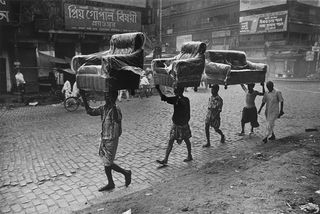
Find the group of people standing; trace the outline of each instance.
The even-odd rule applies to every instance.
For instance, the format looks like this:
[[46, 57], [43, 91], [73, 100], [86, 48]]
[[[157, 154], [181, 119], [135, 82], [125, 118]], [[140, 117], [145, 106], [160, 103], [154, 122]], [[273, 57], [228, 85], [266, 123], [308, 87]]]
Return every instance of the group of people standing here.
[[[113, 180], [112, 171], [118, 172], [124, 175], [125, 181], [125, 186], [129, 186], [131, 182], [131, 178], [132, 172], [121, 167], [114, 162], [120, 136], [122, 132], [122, 116], [120, 108], [115, 104], [119, 93], [116, 90], [105, 93], [105, 105], [95, 108], [90, 107], [88, 104], [85, 91], [81, 90], [80, 91], [87, 113], [92, 116], [100, 116], [102, 124], [101, 129], [101, 140], [99, 150], [99, 155], [103, 161], [105, 173], [108, 180], [108, 184], [100, 188], [99, 191], [106, 191], [114, 189], [115, 185]], [[283, 115], [283, 99], [280, 91], [275, 90], [273, 82], [269, 81], [266, 85], [268, 90], [266, 93], [262, 83], [262, 92], [254, 91], [254, 84], [249, 84], [247, 89], [243, 84], [242, 87], [246, 93], [246, 105], [243, 111], [241, 122], [242, 131], [238, 135], [244, 135], [245, 124], [251, 122], [251, 134], [254, 128], [258, 127], [257, 114], [261, 112], [262, 108], [266, 105], [266, 109], [265, 113], [267, 122], [267, 128], [265, 137], [263, 140], [264, 144], [269, 140], [275, 139], [273, 128], [274, 128], [275, 120]], [[155, 161], [162, 165], [167, 165], [170, 153], [173, 147], [175, 141], [180, 145], [184, 140], [187, 150], [187, 156], [183, 161], [188, 162], [193, 160], [190, 138], [192, 136], [189, 124], [190, 118], [190, 100], [183, 95], [184, 87], [174, 87], [174, 96], [170, 97], [163, 94], [158, 85], [156, 87], [162, 100], [174, 106], [174, 110], [172, 118], [172, 125], [170, 131], [170, 135], [167, 146], [164, 159]], [[219, 95], [219, 85], [211, 85], [211, 95], [209, 99], [205, 124], [206, 143], [202, 147], [211, 147], [209, 127], [214, 128], [215, 132], [219, 134], [221, 143], [225, 143], [225, 136], [220, 128], [221, 120], [220, 116], [223, 106], [223, 100]], [[255, 103], [256, 96], [263, 96], [262, 103], [258, 112]], [[279, 109], [280, 102], [280, 111]]]

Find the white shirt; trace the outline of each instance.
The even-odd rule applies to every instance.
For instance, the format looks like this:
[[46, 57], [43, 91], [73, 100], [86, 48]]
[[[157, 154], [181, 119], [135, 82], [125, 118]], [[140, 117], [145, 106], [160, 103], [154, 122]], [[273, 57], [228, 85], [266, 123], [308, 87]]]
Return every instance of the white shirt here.
[[20, 72], [19, 72], [15, 75], [17, 87], [18, 86], [22, 84], [25, 84], [27, 82], [25, 82], [23, 74]]
[[145, 86], [150, 85], [150, 84], [146, 76], [143, 76], [141, 80], [140, 79], [140, 84], [141, 86]]
[[67, 98], [71, 96], [71, 85], [69, 81], [67, 80], [64, 84], [63, 88], [62, 89], [62, 93], [66, 94], [65, 95], [65, 98]]
[[273, 91], [269, 92], [270, 91], [266, 92], [265, 93], [263, 97], [262, 102], [266, 103], [266, 105], [265, 114], [268, 121], [277, 119], [279, 114], [279, 103], [282, 102], [283, 102], [283, 98], [281, 92], [274, 89]]
[[76, 81], [73, 85], [72, 94], [73, 97], [77, 97], [79, 94], [79, 90], [77, 86], [77, 85]]

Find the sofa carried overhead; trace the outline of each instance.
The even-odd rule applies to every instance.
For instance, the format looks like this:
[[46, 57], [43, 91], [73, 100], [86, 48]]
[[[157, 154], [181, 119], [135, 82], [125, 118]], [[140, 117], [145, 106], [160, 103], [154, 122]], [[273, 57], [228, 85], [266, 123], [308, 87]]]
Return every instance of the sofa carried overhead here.
[[151, 66], [154, 74], [154, 81], [155, 85], [162, 85], [171, 87], [175, 85], [179, 87], [199, 87], [201, 79], [204, 69], [205, 63], [205, 59], [206, 43], [196, 41], [190, 42], [184, 43], [179, 54], [172, 58], [164, 58], [156, 59], [152, 60]]
[[229, 85], [241, 84], [256, 83], [260, 83], [265, 81], [265, 77], [267, 70], [267, 65], [262, 63], [254, 63], [246, 60], [246, 56], [245, 52], [240, 51], [226, 50], [208, 50], [206, 53], [206, 58], [205, 73], [207, 80], [207, 84], [216, 84], [225, 85], [225, 89]]
[[101, 91], [106, 92], [111, 89], [113, 90], [128, 89], [132, 91], [139, 88], [140, 77], [142, 73], [144, 57], [143, 48], [145, 37], [143, 33], [139, 32], [132, 33], [116, 34], [111, 37], [109, 50], [91, 54], [89, 55], [80, 55], [72, 57], [71, 68], [76, 74], [77, 86], [81, 89], [91, 91]]

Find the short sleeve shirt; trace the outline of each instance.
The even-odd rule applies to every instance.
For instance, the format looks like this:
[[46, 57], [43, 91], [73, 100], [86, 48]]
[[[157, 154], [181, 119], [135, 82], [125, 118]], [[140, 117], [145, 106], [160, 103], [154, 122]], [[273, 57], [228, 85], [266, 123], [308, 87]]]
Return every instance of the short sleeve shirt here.
[[279, 103], [282, 102], [283, 102], [283, 98], [281, 92], [274, 89], [272, 92], [265, 92], [265, 93], [262, 100], [263, 103], [266, 103], [266, 111], [265, 111], [267, 118], [272, 118], [276, 119], [278, 117], [279, 113]]
[[215, 96], [211, 96], [209, 99], [208, 106], [208, 116], [209, 114], [215, 116], [216, 114], [216, 118], [220, 118], [220, 114], [219, 114], [222, 110], [223, 105], [223, 101], [221, 97], [219, 95]]
[[177, 125], [187, 125], [190, 119], [190, 102], [188, 98], [186, 97], [181, 97], [175, 96], [173, 97], [165, 97], [164, 100], [170, 104], [174, 105], [174, 112], [172, 118], [173, 123]]

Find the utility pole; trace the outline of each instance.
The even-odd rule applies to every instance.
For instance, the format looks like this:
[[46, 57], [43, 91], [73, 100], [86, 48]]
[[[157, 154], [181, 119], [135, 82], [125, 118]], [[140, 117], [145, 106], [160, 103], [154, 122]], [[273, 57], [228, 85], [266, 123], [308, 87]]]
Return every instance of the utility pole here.
[[159, 17], [160, 21], [158, 22], [160, 22], [159, 27], [159, 37], [160, 45], [162, 45], [162, 0], [160, 0], [159, 13]]

